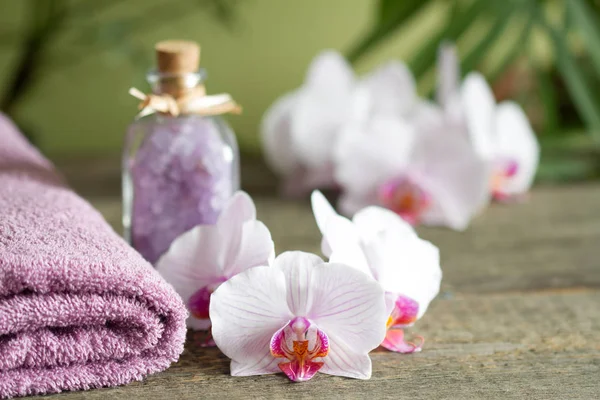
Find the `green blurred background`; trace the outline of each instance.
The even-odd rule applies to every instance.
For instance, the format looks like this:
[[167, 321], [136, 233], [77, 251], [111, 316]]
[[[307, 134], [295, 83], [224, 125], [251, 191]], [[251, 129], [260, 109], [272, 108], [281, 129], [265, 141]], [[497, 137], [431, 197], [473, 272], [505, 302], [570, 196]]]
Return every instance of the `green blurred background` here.
[[[137, 112], [138, 101], [127, 94], [128, 87], [135, 85], [143, 90], [149, 90], [144, 80], [145, 70], [153, 65], [153, 43], [168, 38], [194, 39], [201, 44], [201, 65], [208, 70], [207, 88], [211, 93], [228, 92], [245, 108], [242, 116], [227, 117], [237, 133], [242, 148], [252, 151], [258, 148], [257, 128], [262, 114], [274, 99], [301, 83], [306, 69], [312, 58], [324, 48], [346, 49], [365, 30], [370, 22], [374, 0], [247, 0], [234, 5], [235, 19], [227, 25], [206, 7], [177, 5], [184, 2], [172, 1], [174, 7], [184, 7], [190, 11], [166, 22], [160, 20], [160, 13], [147, 23], [148, 27], [132, 32], [127, 41], [141, 50], [142, 54], [135, 54], [140, 60], [132, 63], [127, 48], [121, 49], [107, 37], [107, 50], [91, 45], [89, 52], [75, 48], [77, 61], [61, 66], [60, 59], [70, 57], [68, 49], [80, 31], [89, 27], [77, 24], [65, 34], [58, 37], [45, 58], [41, 76], [19, 104], [15, 114], [35, 136], [39, 146], [49, 153], [95, 153], [120, 151], [125, 130]], [[151, 8], [148, 1], [123, 1], [106, 8], [106, 12], [94, 12], [96, 18], [105, 21], [106, 36], [126, 27], [119, 27], [116, 20]], [[31, 16], [28, 1], [3, 1], [0, 25], [3, 30], [20, 30]], [[3, 47], [0, 68], [0, 85], [6, 87], [10, 72], [25, 43], [18, 40], [12, 45]], [[388, 47], [373, 57], [372, 64], [400, 54], [395, 50], [407, 47], [397, 42], [394, 48]], [[365, 63], [361, 69], [366, 70], [370, 66]], [[151, 1], [159, 5], [165, 1]]]
[[[600, 113], [596, 98], [577, 97], [577, 82], [570, 82], [569, 67], [576, 66], [588, 90], [598, 85], [589, 57], [600, 53], [600, 47], [589, 49], [590, 41], [570, 29], [581, 25], [577, 19], [565, 17], [570, 1], [504, 0], [147, 0], [114, 1], [110, 0], [0, 0], [0, 106], [14, 118], [42, 150], [52, 157], [78, 157], [119, 153], [126, 128], [136, 114], [137, 101], [126, 93], [131, 85], [147, 91], [144, 74], [153, 64], [153, 44], [167, 38], [197, 40], [202, 46], [201, 65], [208, 70], [207, 86], [210, 93], [229, 92], [244, 108], [243, 115], [228, 117], [236, 132], [243, 152], [259, 154], [258, 128], [262, 114], [277, 97], [301, 84], [307, 67], [313, 57], [323, 49], [337, 49], [354, 60], [357, 73], [363, 73], [394, 57], [407, 61], [419, 79], [419, 90], [422, 95], [430, 95], [435, 81], [435, 52], [440, 41], [448, 38], [457, 42], [465, 69], [482, 69], [491, 81], [498, 98], [513, 98], [523, 104], [545, 148], [541, 174], [552, 178], [562, 174], [568, 177], [596, 176], [597, 147], [592, 140], [595, 120]], [[534, 11], [542, 11], [546, 21], [556, 27], [560, 41], [540, 24], [532, 24]], [[597, 0], [572, 0], [593, 11], [591, 22], [597, 22]], [[568, 48], [568, 64], [561, 63], [561, 39]]]

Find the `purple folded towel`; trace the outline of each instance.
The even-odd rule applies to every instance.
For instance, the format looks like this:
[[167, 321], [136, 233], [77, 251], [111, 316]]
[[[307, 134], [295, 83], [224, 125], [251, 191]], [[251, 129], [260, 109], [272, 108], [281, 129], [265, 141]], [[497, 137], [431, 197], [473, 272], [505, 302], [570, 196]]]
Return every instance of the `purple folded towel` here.
[[120, 385], [142, 379], [145, 375], [163, 370], [179, 358], [184, 344], [186, 311], [181, 299], [147, 262], [124, 242], [110, 227], [96, 210], [66, 187], [49, 162], [27, 142], [11, 122], [0, 113], [0, 398]]

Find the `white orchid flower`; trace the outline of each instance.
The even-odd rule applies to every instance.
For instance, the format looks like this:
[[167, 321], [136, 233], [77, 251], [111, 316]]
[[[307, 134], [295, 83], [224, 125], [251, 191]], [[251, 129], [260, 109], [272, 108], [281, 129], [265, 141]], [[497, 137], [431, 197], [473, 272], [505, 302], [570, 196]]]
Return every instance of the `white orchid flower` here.
[[[486, 189], [485, 162], [469, 145], [465, 124], [459, 120], [460, 114], [450, 105], [455, 103], [450, 100], [452, 88], [442, 89], [438, 92], [448, 92], [447, 108], [417, 98], [414, 78], [406, 66], [399, 62], [391, 62], [377, 69], [359, 82], [355, 98], [355, 117], [346, 124], [338, 140], [334, 155], [334, 177], [343, 193], [340, 202], [340, 209], [346, 214], [351, 214], [368, 205], [379, 205], [391, 209], [411, 223], [422, 223], [447, 226], [459, 230], [465, 229], [472, 218], [488, 203], [489, 197]], [[451, 65], [455, 54], [446, 52], [439, 60]]]
[[371, 362], [368, 353], [379, 345], [386, 335], [385, 322], [388, 317], [383, 290], [380, 285], [367, 275], [343, 264], [326, 263], [316, 255], [300, 252], [287, 252], [278, 256], [271, 267], [256, 267], [243, 272], [225, 282], [213, 293], [210, 306], [210, 315], [214, 340], [223, 353], [231, 359], [231, 376], [245, 376], [276, 373], [282, 371], [293, 381], [307, 381], [318, 371], [328, 374], [368, 380], [371, 375]]
[[461, 96], [465, 118], [472, 143], [479, 154], [489, 160], [492, 165], [490, 186], [493, 197], [497, 200], [503, 201], [518, 198], [527, 193], [533, 182], [539, 161], [540, 153], [540, 147], [536, 136], [523, 110], [516, 102], [506, 101], [496, 104], [493, 94], [485, 79], [481, 74], [473, 72], [466, 77], [461, 88]]
[[440, 45], [438, 52], [437, 69], [438, 67], [437, 82], [437, 86], [435, 94], [437, 103], [436, 106], [442, 108], [446, 123], [461, 134], [468, 136], [466, 123], [464, 119], [464, 112], [460, 97], [460, 87], [461, 83], [460, 70], [460, 63], [455, 46], [451, 43], [445, 42]]
[[538, 141], [525, 114], [519, 105], [511, 101], [506, 101], [496, 104], [493, 93], [484, 77], [478, 72], [470, 72], [461, 84], [460, 79], [460, 65], [455, 46], [446, 42], [440, 48], [438, 62], [438, 77], [437, 100], [451, 124], [465, 131], [479, 155], [491, 164], [489, 183], [491, 194], [496, 200], [510, 200], [524, 195], [531, 187], [539, 161], [540, 150]]
[[390, 209], [412, 224], [420, 223], [446, 226], [458, 230], [463, 230], [488, 201], [487, 178], [487, 162], [476, 153], [465, 136], [448, 125], [442, 111], [436, 107], [426, 108], [420, 107], [420, 123], [409, 123], [399, 118], [376, 118], [366, 125], [352, 126], [339, 140], [334, 157], [336, 164], [335, 177], [343, 192], [339, 205], [342, 212], [349, 215], [369, 205], [378, 205]]
[[274, 245], [268, 228], [261, 222], [256, 220], [256, 210], [252, 199], [244, 192], [239, 191], [231, 198], [222, 211], [215, 225], [199, 225], [179, 236], [172, 244], [169, 249], [157, 262], [156, 267], [165, 280], [171, 284], [182, 298], [191, 314], [187, 321], [188, 327], [199, 330], [210, 329], [209, 306], [211, 293], [224, 282], [246, 269], [267, 264], [274, 258]]
[[360, 211], [350, 220], [337, 214], [321, 193], [315, 190], [312, 195], [312, 206], [316, 221], [323, 236], [323, 252], [334, 263], [344, 263], [370, 275], [381, 284], [385, 292], [388, 316], [386, 337], [381, 346], [390, 350], [403, 353], [420, 351], [422, 343], [415, 345], [404, 340], [404, 329], [423, 316], [429, 304], [439, 292], [442, 275], [437, 247], [426, 241], [420, 239], [409, 224], [389, 210], [377, 207], [369, 207]]
[[332, 51], [324, 51], [315, 58], [309, 68], [304, 84], [298, 89], [277, 100], [266, 112], [261, 125], [261, 136], [267, 163], [284, 179], [284, 192], [290, 195], [300, 195], [318, 187], [329, 187], [334, 186], [331, 155], [342, 126], [352, 114], [356, 81], [352, 68], [339, 53]]
[[416, 87], [416, 83], [412, 74], [404, 63], [397, 61], [391, 61], [377, 68], [372, 72], [361, 78], [354, 93], [353, 108], [353, 115], [347, 124], [354, 125], [367, 122], [371, 119], [400, 117], [410, 119], [418, 102]]

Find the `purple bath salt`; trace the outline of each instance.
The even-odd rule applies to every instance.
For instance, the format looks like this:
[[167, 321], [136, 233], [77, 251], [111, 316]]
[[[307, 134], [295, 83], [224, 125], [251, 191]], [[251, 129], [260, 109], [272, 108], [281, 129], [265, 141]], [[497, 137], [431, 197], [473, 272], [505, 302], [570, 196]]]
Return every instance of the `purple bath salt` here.
[[197, 43], [186, 41], [170, 41], [158, 42], [155, 47], [157, 59], [157, 69], [149, 71], [147, 78], [152, 87], [152, 95], [148, 96], [136, 89], [129, 90], [131, 94], [142, 101], [143, 117], [135, 120], [127, 132], [123, 160], [123, 222], [126, 240], [151, 263], [155, 263], [177, 237], [197, 225], [214, 224], [226, 202], [239, 187], [239, 158], [235, 137], [231, 129], [218, 115], [240, 109], [227, 95], [225, 101], [218, 102], [223, 96], [212, 97], [206, 93], [203, 83], [206, 73], [199, 68], [200, 47]]
[[177, 237], [198, 224], [215, 224], [221, 210], [238, 186], [237, 167], [237, 150], [230, 129], [219, 117], [204, 117], [196, 115], [173, 117], [161, 115], [151, 115], [136, 122], [131, 126], [128, 137], [130, 143], [140, 142], [137, 151], [132, 151], [125, 161], [124, 195], [130, 199], [125, 198], [124, 221], [130, 242], [150, 263], [155, 263]]

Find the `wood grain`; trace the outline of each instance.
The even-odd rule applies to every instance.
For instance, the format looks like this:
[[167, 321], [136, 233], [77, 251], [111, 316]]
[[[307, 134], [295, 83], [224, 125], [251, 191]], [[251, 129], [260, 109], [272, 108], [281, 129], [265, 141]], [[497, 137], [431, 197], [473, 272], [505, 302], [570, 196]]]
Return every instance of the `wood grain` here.
[[[440, 247], [443, 261], [444, 279], [442, 292], [410, 333], [424, 335], [426, 343], [421, 354], [400, 355], [378, 350], [373, 353], [373, 378], [368, 381], [359, 381], [320, 374], [310, 382], [299, 384], [291, 383], [281, 375], [241, 378], [228, 376], [228, 360], [216, 349], [200, 348], [201, 334], [189, 333], [185, 352], [179, 362], [166, 371], [125, 387], [48, 396], [59, 399], [118, 399], [141, 398], [166, 399], [231, 398], [321, 398], [502, 399], [592, 399], [600, 397], [600, 184], [583, 184], [565, 187], [542, 187], [534, 189], [529, 203], [509, 205], [494, 205], [475, 221], [466, 232], [458, 233], [442, 229], [420, 229], [420, 233]], [[307, 201], [286, 202], [264, 194], [255, 196], [259, 217], [270, 227], [279, 252], [293, 249], [318, 252], [319, 236]], [[116, 195], [102, 196], [102, 192], [88, 191], [88, 197], [116, 228], [120, 225], [120, 205]]]

